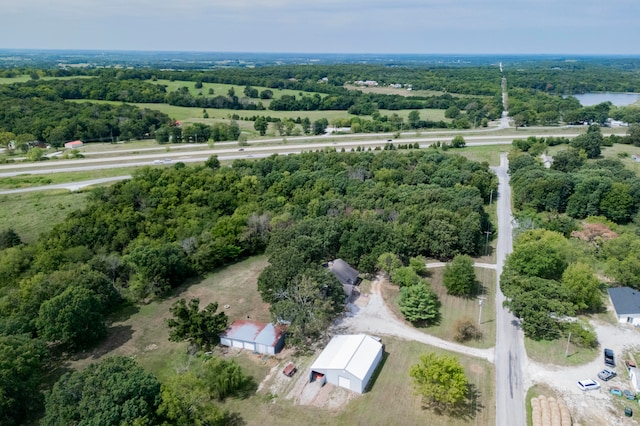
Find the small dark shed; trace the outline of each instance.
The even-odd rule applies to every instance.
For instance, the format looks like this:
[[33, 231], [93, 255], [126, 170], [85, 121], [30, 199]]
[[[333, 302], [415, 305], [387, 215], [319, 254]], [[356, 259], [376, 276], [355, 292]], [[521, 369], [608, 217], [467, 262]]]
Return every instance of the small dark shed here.
[[358, 275], [358, 271], [349, 265], [348, 263], [341, 259], [337, 259], [327, 264], [329, 269], [343, 286], [344, 291], [347, 297], [351, 296], [354, 288], [360, 284], [361, 280]]

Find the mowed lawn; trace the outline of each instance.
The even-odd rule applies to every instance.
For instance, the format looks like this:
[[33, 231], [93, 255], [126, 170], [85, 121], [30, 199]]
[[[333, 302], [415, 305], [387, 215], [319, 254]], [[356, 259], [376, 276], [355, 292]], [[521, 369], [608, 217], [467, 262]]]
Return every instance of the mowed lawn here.
[[[450, 341], [454, 341], [455, 327], [456, 322], [464, 317], [468, 318], [477, 326], [480, 315], [479, 298], [467, 298], [448, 295], [446, 289], [442, 283], [443, 267], [429, 269], [430, 275], [428, 279], [441, 304], [441, 319], [438, 324], [427, 327], [416, 327], [419, 331]], [[483, 302], [479, 328], [483, 335], [482, 339], [477, 341], [473, 340], [463, 343], [468, 346], [480, 348], [489, 348], [495, 346], [495, 290], [496, 276], [494, 270], [485, 268], [475, 268], [477, 278], [483, 290], [482, 296]], [[404, 319], [397, 301], [400, 288], [387, 282], [382, 285], [384, 298], [387, 304], [400, 320]]]
[[92, 351], [78, 355], [76, 360], [70, 363], [71, 368], [82, 368], [90, 363], [111, 355], [133, 356], [148, 370], [157, 375], [161, 380], [173, 374], [182, 362], [189, 362], [184, 356], [188, 345], [184, 342], [178, 343], [168, 341], [169, 331], [166, 321], [171, 315], [169, 310], [172, 304], [182, 298], [186, 299], [199, 298], [201, 310], [210, 303], [217, 302], [219, 311], [223, 311], [228, 315], [230, 322], [237, 319], [247, 319], [268, 322], [270, 318], [267, 305], [263, 304], [257, 289], [257, 279], [262, 270], [267, 266], [266, 256], [257, 256], [232, 265], [223, 267], [210, 274], [200, 281], [192, 281], [175, 290], [172, 294], [164, 299], [147, 304], [126, 309], [113, 319], [107, 338]]
[[[338, 410], [324, 410], [313, 407], [296, 405], [284, 395], [271, 394], [267, 388], [245, 400], [229, 400], [225, 405], [230, 411], [239, 413], [247, 425], [257, 425], [272, 424], [281, 426], [314, 425], [365, 425], [372, 426], [403, 425], [486, 425], [495, 424], [494, 366], [486, 361], [451, 353], [419, 343], [384, 337], [385, 354], [382, 366], [369, 391], [364, 394], [357, 396], [344, 407]], [[435, 352], [442, 355], [454, 355], [461, 363], [472, 388], [477, 394], [477, 398], [470, 404], [466, 405], [462, 416], [454, 418], [444, 415], [439, 415], [430, 410], [423, 408], [420, 397], [414, 393], [409, 372], [411, 367], [419, 362], [420, 356], [428, 352]], [[305, 375], [309, 372], [300, 370], [295, 377], [299, 374]]]
[[[2, 228], [12, 228], [17, 232], [23, 242], [32, 243], [36, 241], [40, 234], [49, 230], [55, 225], [64, 221], [68, 214], [84, 205], [88, 192], [70, 192], [66, 190], [50, 190], [48, 191], [4, 195], [0, 195], [0, 222]], [[40, 180], [41, 183], [47, 180]]]
[[[403, 424], [456, 425], [495, 424], [494, 366], [486, 361], [455, 354], [463, 366], [476, 397], [464, 409], [460, 417], [451, 418], [423, 408], [419, 397], [414, 394], [409, 373], [411, 366], [419, 362], [420, 355], [432, 351], [442, 354], [450, 353], [418, 343], [385, 337], [385, 354], [384, 361], [368, 392], [353, 399], [342, 408], [330, 410], [298, 405], [286, 398], [288, 389], [280, 394], [267, 385], [247, 399], [229, 399], [223, 405], [224, 409], [239, 414], [247, 425], [277, 424], [286, 425], [316, 424], [321, 425], [380, 425]], [[170, 315], [169, 308], [179, 298], [199, 297], [202, 307], [215, 300], [231, 319], [247, 319], [269, 321], [268, 307], [261, 301], [257, 288], [257, 278], [264, 267], [268, 264], [265, 256], [256, 256], [214, 272], [198, 282], [188, 283], [163, 300], [125, 310], [112, 322], [107, 339], [93, 351], [79, 355], [64, 368], [80, 369], [107, 356], [116, 355], [132, 356], [147, 370], [157, 375], [162, 381], [187, 368], [195, 360], [186, 353], [187, 344], [169, 342], [166, 320]], [[293, 358], [301, 369], [293, 378], [306, 380], [306, 368], [315, 358], [317, 354], [296, 355], [294, 351], [288, 350], [276, 358], [257, 355], [247, 351], [228, 351], [225, 356], [235, 360], [260, 384], [273, 370], [277, 381], [282, 364]]]

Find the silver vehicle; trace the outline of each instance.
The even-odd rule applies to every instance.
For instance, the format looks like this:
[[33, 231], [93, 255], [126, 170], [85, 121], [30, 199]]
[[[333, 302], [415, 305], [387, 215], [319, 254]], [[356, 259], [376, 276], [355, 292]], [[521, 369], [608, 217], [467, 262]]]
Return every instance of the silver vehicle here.
[[598, 381], [591, 379], [584, 379], [577, 382], [579, 388], [583, 391], [596, 390], [600, 388], [600, 384]]

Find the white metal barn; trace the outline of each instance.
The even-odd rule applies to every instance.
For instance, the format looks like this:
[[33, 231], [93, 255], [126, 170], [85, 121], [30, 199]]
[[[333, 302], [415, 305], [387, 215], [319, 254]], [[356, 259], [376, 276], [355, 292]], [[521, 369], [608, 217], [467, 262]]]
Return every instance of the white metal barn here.
[[379, 339], [363, 334], [356, 335], [335, 335], [310, 368], [310, 381], [321, 380], [362, 394], [365, 390], [367, 385], [383, 356], [383, 346]]
[[281, 351], [284, 345], [285, 329], [281, 326], [275, 326], [271, 323], [265, 323], [241, 320], [236, 320], [229, 327], [220, 337], [220, 344], [227, 346], [242, 349], [248, 349], [254, 352], [265, 354], [274, 355]]

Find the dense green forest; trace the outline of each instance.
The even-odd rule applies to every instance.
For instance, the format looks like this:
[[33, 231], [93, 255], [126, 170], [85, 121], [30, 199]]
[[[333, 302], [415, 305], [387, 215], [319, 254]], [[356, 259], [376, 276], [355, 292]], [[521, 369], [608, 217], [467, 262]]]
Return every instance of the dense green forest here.
[[[603, 311], [606, 285], [639, 287], [640, 258], [635, 247], [640, 247], [640, 238], [637, 233], [638, 216], [640, 209], [640, 178], [616, 159], [601, 158], [600, 147], [613, 142], [602, 137], [598, 126], [591, 126], [585, 134], [570, 141], [553, 138], [532, 138], [514, 141], [514, 149], [509, 156], [509, 168], [519, 234], [512, 254], [507, 259], [500, 286], [508, 300], [507, 305], [523, 322], [523, 329], [529, 338], [552, 340], [572, 333], [574, 343], [586, 347], [596, 347], [598, 343], [592, 330], [583, 322], [564, 321], [565, 316], [588, 315]], [[546, 168], [537, 157], [548, 145], [568, 144], [566, 148], [555, 153], [550, 167]], [[605, 285], [599, 276], [605, 276], [611, 281]], [[632, 143], [632, 138], [626, 137], [623, 142]]]
[[[96, 100], [130, 103], [165, 103], [173, 106], [257, 111], [252, 120], [281, 121], [269, 117], [268, 111], [298, 112], [298, 119], [307, 111], [344, 111], [354, 115], [336, 124], [356, 132], [392, 132], [409, 129], [484, 126], [501, 115], [501, 74], [496, 66], [429, 67], [425, 66], [388, 66], [364, 64], [309, 65], [289, 65], [248, 68], [222, 68], [203, 71], [182, 70], [93, 68], [61, 69], [5, 69], [0, 73], [8, 78], [26, 74], [32, 76], [30, 81], [0, 85], [0, 131], [33, 136], [38, 140], [57, 145], [62, 141], [81, 139], [88, 141], [153, 137], [157, 129], [170, 123], [168, 118], [158, 113], [119, 106], [72, 105], [64, 100]], [[586, 123], [604, 125], [609, 117], [632, 123], [640, 122], [640, 108], [632, 106], [615, 108], [609, 102], [583, 108], [571, 94], [598, 91], [640, 91], [640, 72], [635, 61], [611, 60], [612, 61], [538, 62], [523, 63], [516, 69], [507, 67], [505, 73], [509, 95], [508, 110], [517, 126], [573, 124]], [[414, 119], [409, 121], [380, 115], [379, 110], [408, 110], [435, 109], [446, 110], [451, 122]], [[373, 80], [382, 87], [397, 84], [417, 90], [433, 90], [433, 95], [419, 95], [405, 91], [404, 95], [347, 89], [345, 85], [359, 81]], [[215, 93], [211, 90], [194, 93], [187, 86], [202, 87], [202, 83], [220, 83], [245, 86], [243, 93]], [[186, 85], [170, 91], [158, 80], [181, 81]], [[299, 93], [274, 97], [274, 91], [288, 88]], [[311, 131], [311, 126], [302, 125], [302, 132]], [[44, 79], [44, 77], [67, 77], [63, 79]], [[98, 124], [88, 122], [94, 115]], [[226, 136], [217, 140], [235, 139]]]
[[[105, 320], [124, 304], [154, 299], [189, 279], [241, 258], [266, 251], [271, 264], [262, 274], [258, 286], [264, 301], [270, 304], [273, 318], [291, 322], [291, 341], [302, 341], [321, 332], [342, 308], [344, 301], [342, 286], [321, 264], [341, 257], [364, 273], [374, 272], [381, 253], [394, 252], [404, 261], [417, 255], [448, 259], [458, 254], [479, 254], [484, 246], [484, 231], [492, 229], [484, 208], [496, 186], [496, 179], [487, 166], [431, 149], [401, 153], [397, 151], [346, 153], [330, 151], [282, 157], [274, 156], [256, 161], [236, 160], [231, 167], [222, 167], [214, 156], [203, 165], [189, 168], [180, 162], [167, 169], [143, 168], [131, 180], [92, 191], [88, 204], [30, 245], [23, 245], [13, 231], [3, 232], [0, 259], [0, 335], [14, 351], [29, 351], [5, 366], [14, 369], [15, 363], [32, 362], [29, 375], [19, 387], [3, 369], [0, 378], [17, 387], [17, 396], [37, 392], [47, 360], [46, 342], [57, 351], [73, 351], [90, 347], [106, 334]], [[38, 409], [38, 399], [20, 398], [4, 401], [5, 424], [18, 424], [30, 410]]]

